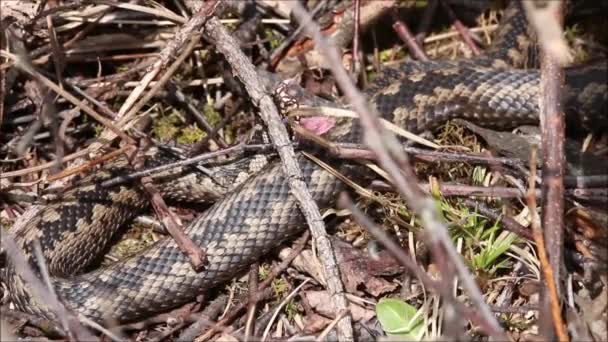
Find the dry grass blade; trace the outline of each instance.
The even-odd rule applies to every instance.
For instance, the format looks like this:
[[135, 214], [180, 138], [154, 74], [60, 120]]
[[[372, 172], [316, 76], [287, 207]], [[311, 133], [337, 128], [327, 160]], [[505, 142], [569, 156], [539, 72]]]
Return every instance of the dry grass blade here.
[[[52, 161], [24, 169], [15, 171], [7, 172], [0, 173], [0, 179], [5, 178], [17, 177], [26, 175], [35, 172], [39, 172], [52, 167], [56, 162]], [[89, 150], [85, 149], [80, 151], [79, 151], [64, 157], [62, 160], [65, 162], [86, 156]]]
[[91, 2], [102, 4], [109, 6], [115, 7], [148, 14], [152, 15], [156, 17], [165, 18], [180, 24], [183, 24], [187, 22], [185, 18], [174, 13], [166, 8], [161, 6], [157, 4], [157, 8], [153, 8], [130, 3], [122, 2], [118, 2], [102, 0], [94, 0]]

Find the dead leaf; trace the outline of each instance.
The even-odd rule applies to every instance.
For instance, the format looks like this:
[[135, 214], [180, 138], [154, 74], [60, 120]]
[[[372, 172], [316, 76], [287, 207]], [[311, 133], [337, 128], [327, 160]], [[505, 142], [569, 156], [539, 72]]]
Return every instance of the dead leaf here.
[[[331, 299], [329, 295], [326, 291], [307, 291], [303, 293], [303, 297], [314, 310], [320, 314], [327, 317], [333, 317], [336, 309], [333, 307]], [[354, 321], [367, 321], [375, 316], [375, 310], [367, 309], [351, 302], [349, 305], [350, 312]]]
[[[372, 259], [364, 252], [337, 238], [330, 238], [334, 247], [342, 280], [348, 293], [360, 295], [366, 292], [376, 297], [380, 296], [384, 293], [393, 291], [397, 285], [379, 277], [398, 274], [403, 271], [402, 267], [386, 251], [382, 251], [378, 254], [378, 258]], [[293, 267], [309, 275], [322, 285], [326, 284], [323, 274], [322, 267], [318, 260], [310, 250], [304, 250], [292, 263]], [[286, 258], [291, 252], [291, 248], [286, 248], [281, 251], [279, 255], [282, 259]]]
[[304, 330], [303, 330], [305, 334], [312, 334], [320, 332], [326, 328], [331, 322], [332, 320], [322, 316], [315, 313], [308, 313], [304, 319], [305, 323]]
[[363, 290], [377, 298], [384, 293], [394, 291], [397, 285], [378, 276], [382, 275], [393, 275], [401, 272], [402, 268], [396, 260], [390, 256], [388, 252], [382, 251], [377, 254], [377, 258], [372, 259], [365, 253], [361, 250], [353, 247], [353, 246], [338, 239], [333, 239], [332, 242], [340, 269], [340, 273], [347, 292], [360, 295], [363, 294]]

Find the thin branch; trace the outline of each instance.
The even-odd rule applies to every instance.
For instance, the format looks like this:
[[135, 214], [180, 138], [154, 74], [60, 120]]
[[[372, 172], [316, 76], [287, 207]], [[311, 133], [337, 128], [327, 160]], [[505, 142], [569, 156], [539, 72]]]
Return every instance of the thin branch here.
[[[560, 271], [563, 263], [564, 227], [564, 176], [566, 163], [565, 158], [565, 121], [563, 113], [561, 91], [565, 82], [564, 72], [561, 66], [565, 57], [552, 48], [551, 36], [543, 33], [543, 26], [552, 26], [557, 33], [561, 33], [563, 18], [561, 2], [547, 3], [545, 10], [525, 0], [525, 8], [535, 27], [540, 38], [541, 54], [540, 97], [539, 101], [541, 137], [541, 149], [543, 157], [541, 190], [543, 195], [542, 218], [542, 224], [550, 268], [554, 271], [550, 278], [545, 279], [549, 287], [549, 298], [545, 292], [540, 308], [551, 307], [554, 328], [558, 338], [563, 341], [569, 339], [561, 318], [561, 312], [554, 307], [559, 305], [559, 296], [562, 292]], [[545, 319], [541, 324], [541, 329], [544, 333], [546, 338], [552, 339], [551, 328]], [[543, 18], [542, 26], [537, 22]], [[544, 267], [545, 273], [548, 267]], [[563, 40], [557, 38], [558, 42]]]
[[395, 31], [398, 35], [400, 39], [404, 42], [409, 50], [411, 55], [415, 57], [418, 60], [424, 61], [428, 61], [430, 59], [428, 57], [417, 41], [413, 34], [410, 31], [406, 24], [399, 18], [397, 10], [394, 7], [392, 13], [394, 23], [392, 26]]
[[463, 25], [461, 21], [457, 18], [455, 14], [449, 6], [444, 0], [438, 0], [450, 18], [453, 22], [454, 27], [460, 34], [466, 44], [471, 50], [474, 55], [478, 55], [481, 53], [479, 49], [471, 37], [471, 33], [467, 27]]
[[[252, 101], [260, 110], [260, 115], [268, 128], [270, 136], [275, 146], [283, 164], [283, 169], [288, 179], [290, 188], [310, 228], [316, 243], [328, 282], [328, 288], [336, 313], [346, 309], [348, 304], [340, 278], [336, 260], [317, 205], [310, 194], [305, 183], [300, 169], [285, 126], [282, 122], [272, 97], [264, 92], [263, 82], [261, 82], [255, 68], [241, 50], [238, 43], [227, 31], [216, 18], [211, 18], [205, 26], [205, 30], [214, 41], [216, 47], [224, 56], [231, 66], [233, 71], [243, 83]], [[340, 340], [353, 340], [353, 332], [350, 316], [346, 316], [337, 326], [338, 335]]]
[[429, 0], [423, 14], [418, 27], [417, 28], [417, 33], [415, 37], [419, 44], [423, 43], [428, 33], [434, 16], [438, 5], [438, 0]]
[[251, 337], [255, 336], [255, 313], [257, 309], [257, 302], [255, 296], [258, 286], [258, 273], [259, 263], [256, 262], [250, 266], [248, 287], [249, 305], [246, 316], [247, 318], [245, 326], [245, 342], [249, 341]]
[[83, 172], [88, 169], [94, 166], [115, 158], [123, 154], [133, 151], [134, 147], [131, 145], [126, 145], [119, 149], [110, 152], [90, 161], [73, 168], [68, 169], [56, 174], [51, 175], [45, 180], [49, 183], [59, 179], [64, 178], [77, 173]]
[[[551, 261], [551, 265], [556, 272], [554, 281], [559, 283], [560, 279], [559, 271], [562, 264], [563, 229], [564, 225], [563, 219], [564, 209], [564, 169], [566, 164], [565, 157], [565, 121], [563, 113], [561, 90], [564, 84], [564, 72], [550, 50], [542, 50], [541, 59], [540, 104], [541, 149], [543, 157], [542, 172], [542, 190], [543, 194], [542, 225], [545, 229], [545, 237]], [[560, 16], [561, 5], [554, 14]], [[557, 291], [561, 293], [559, 285]]]
[[[279, 305], [275, 310], [262, 335], [262, 341], [265, 341], [268, 335], [273, 324], [281, 310], [289, 301], [291, 299], [312, 279], [307, 277], [303, 282], [294, 289], [288, 296], [283, 299]], [[340, 315], [336, 315], [339, 317]]]
[[[371, 111], [364, 95], [357, 90], [343, 67], [338, 53], [321, 34], [319, 28], [298, 2], [293, 4], [293, 14], [299, 22], [305, 23], [306, 32], [313, 37], [316, 46], [325, 57], [341, 89], [349, 102], [360, 116], [360, 122], [363, 128], [365, 142], [378, 156], [380, 163], [393, 179], [395, 186], [421, 218], [424, 225], [428, 232], [431, 245], [436, 245], [439, 241], [448, 254], [461, 278], [462, 285], [468, 292], [473, 302], [483, 318], [483, 326], [488, 334], [497, 339], [506, 339], [506, 335], [486, 303], [482, 294], [459, 254], [455, 250], [433, 200], [425, 196], [414, 182], [415, 176], [405, 157], [400, 151], [400, 145], [395, 137], [383, 129], [376, 113]], [[405, 178], [402, 173], [402, 169], [406, 175]]]
[[361, 0], [355, 0], [354, 7], [355, 13], [354, 24], [353, 22], [354, 27], [353, 40], [352, 44], [353, 62], [351, 72], [354, 76], [356, 80], [361, 66], [360, 63], [360, 50], [359, 46], [360, 40], [360, 30], [361, 22], [360, 24]]
[[[42, 164], [27, 168], [19, 170], [8, 172], [4, 172], [0, 173], [0, 178], [6, 178], [17, 177], [27, 175], [35, 172], [39, 172], [52, 167], [56, 164], [53, 160]], [[80, 151], [79, 151], [64, 157], [63, 160], [64, 162], [76, 159], [82, 157], [86, 156], [89, 150], [85, 149]]]
[[[531, 224], [533, 235], [538, 251], [538, 256], [546, 283], [550, 300], [550, 312], [559, 341], [566, 342], [569, 340], [565, 325], [562, 319], [558, 288], [555, 281], [554, 269], [551, 264], [545, 248], [545, 240], [543, 236], [543, 232], [538, 218], [535, 191], [536, 167], [536, 148], [533, 148], [530, 155], [530, 169], [529, 188], [527, 196], [527, 203], [531, 217]], [[541, 305], [541, 314], [544, 310], [544, 305]]]
[[190, 264], [195, 271], [200, 271], [204, 266], [206, 259], [206, 252], [193, 242], [188, 235], [184, 233], [181, 222], [178, 218], [167, 206], [159, 192], [154, 185], [152, 180], [149, 176], [145, 176], [141, 180], [142, 185], [150, 197], [150, 201], [156, 213], [166, 229], [174, 240], [181, 251], [189, 257]]
[[[272, 53], [269, 58], [272, 67], [276, 67], [289, 48], [293, 43], [300, 35], [303, 29], [303, 28], [300, 24], [289, 36], [285, 38], [282, 42]], [[322, 9], [327, 5], [327, 1], [319, 1], [313, 9], [311, 14], [314, 16]]]
[[521, 225], [517, 221], [512, 218], [508, 216], [498, 214], [488, 207], [482, 202], [471, 199], [465, 199], [464, 203], [469, 207], [475, 208], [480, 214], [486, 216], [495, 221], [500, 220], [504, 229], [512, 232], [520, 236], [529, 240], [533, 240], [533, 235], [530, 230]]
[[109, 187], [114, 186], [135, 180], [145, 176], [151, 176], [158, 173], [180, 167], [196, 164], [202, 161], [233, 153], [237, 155], [247, 151], [262, 151], [270, 149], [272, 146], [268, 144], [247, 145], [239, 144], [222, 150], [202, 154], [195, 157], [189, 158], [171, 163], [148, 169], [131, 173], [127, 175], [118, 176], [107, 180], [101, 183], [101, 187]]

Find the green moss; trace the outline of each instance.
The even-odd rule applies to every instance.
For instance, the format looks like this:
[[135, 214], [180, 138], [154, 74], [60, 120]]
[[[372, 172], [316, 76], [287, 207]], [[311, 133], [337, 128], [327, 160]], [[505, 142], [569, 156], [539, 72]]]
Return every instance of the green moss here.
[[104, 130], [104, 126], [100, 124], [95, 124], [97, 125], [94, 125], [95, 136], [98, 137], [99, 137]]
[[11, 225], [11, 224], [7, 219], [0, 217], [0, 229], [4, 229], [8, 230]]
[[589, 58], [589, 54], [581, 44], [574, 44], [576, 39], [584, 37], [583, 30], [579, 25], [575, 24], [565, 28], [564, 33], [565, 38], [568, 42], [571, 47], [570, 51], [572, 52], [574, 59], [575, 64], [583, 63]]
[[198, 142], [202, 140], [206, 135], [206, 133], [194, 125], [189, 125], [181, 130], [176, 140], [180, 144], [190, 144]]
[[299, 306], [293, 299], [290, 299], [286, 304], [284, 308], [286, 315], [288, 320], [293, 321], [293, 320], [298, 313], [300, 311]]
[[[133, 255], [155, 243], [160, 237], [150, 229], [137, 224], [136, 224], [127, 231], [121, 240], [111, 247], [108, 254], [114, 258], [121, 260]], [[102, 265], [108, 265], [114, 262], [108, 259], [107, 259], [102, 262]]]
[[391, 57], [393, 53], [392, 49], [388, 48], [390, 49], [386, 49], [379, 52], [379, 58], [381, 63], [387, 62], [390, 61]]
[[271, 49], [274, 49], [278, 47], [281, 43], [281, 39], [269, 28], [268, 28], [264, 30], [264, 35], [266, 40], [267, 39], [269, 43]]
[[179, 130], [176, 124], [179, 124], [180, 120], [179, 116], [175, 113], [157, 118], [154, 122], [152, 131], [155, 138], [163, 142], [173, 139]]
[[259, 268], [258, 272], [260, 280], [263, 281], [267, 279], [270, 272], [270, 267], [268, 264], [264, 263], [260, 265]]
[[221, 115], [215, 110], [212, 103], [209, 103], [205, 105], [204, 110], [204, 115], [208, 122], [210, 126], [214, 127], [215, 126], [220, 123], [221, 119]]
[[281, 278], [276, 278], [278, 279], [273, 280], [271, 284], [272, 289], [275, 297], [280, 298], [284, 296], [288, 293], [289, 289], [289, 285], [285, 280]]

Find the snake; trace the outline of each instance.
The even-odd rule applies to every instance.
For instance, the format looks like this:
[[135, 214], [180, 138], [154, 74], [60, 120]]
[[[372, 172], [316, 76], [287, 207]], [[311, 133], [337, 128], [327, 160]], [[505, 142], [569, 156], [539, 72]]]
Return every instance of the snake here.
[[[210, 206], [183, 229], [186, 235], [206, 252], [206, 265], [197, 272], [172, 238], [164, 238], [134, 255], [106, 266], [94, 268], [95, 263], [125, 223], [149, 207], [149, 200], [138, 184], [124, 184], [108, 188], [100, 185], [101, 180], [125, 173], [125, 165], [112, 165], [97, 169], [74, 187], [43, 207], [39, 213], [9, 233], [35, 270], [42, 260], [47, 267], [54, 292], [69, 310], [97, 322], [135, 322], [193, 301], [196, 297], [231, 280], [250, 265], [302, 232], [307, 226], [289, 186], [289, 177], [285, 175], [280, 160], [253, 155], [241, 158], [214, 161], [202, 172], [198, 167], [181, 167], [155, 175], [154, 182], [165, 199], [179, 201], [204, 201]], [[386, 119], [414, 133], [431, 130], [453, 118], [463, 118], [482, 125], [505, 129], [518, 125], [539, 122], [540, 70], [528, 66], [533, 62], [534, 49], [520, 2], [513, 1], [506, 8], [493, 44], [478, 57], [453, 61], [410, 61], [387, 69], [376, 78], [366, 92], [372, 106]], [[599, 63], [578, 67], [567, 68], [565, 72], [564, 108], [568, 122], [584, 129], [605, 130], [608, 124], [604, 111], [608, 102], [606, 86], [608, 77], [605, 64]], [[298, 151], [297, 159], [304, 180], [313, 199], [321, 209], [331, 207], [337, 194], [348, 188], [333, 174]], [[13, 261], [9, 260], [3, 274], [11, 301], [20, 310], [51, 319], [58, 319], [57, 314], [43, 298], [37, 298]], [[328, 140], [340, 142], [361, 142], [361, 129], [357, 120], [343, 119], [325, 135]], [[318, 151], [319, 156], [338, 171], [350, 177], [360, 177], [367, 171], [357, 162], [346, 162]], [[155, 148], [145, 153], [148, 166], [161, 165], [175, 158]]]

